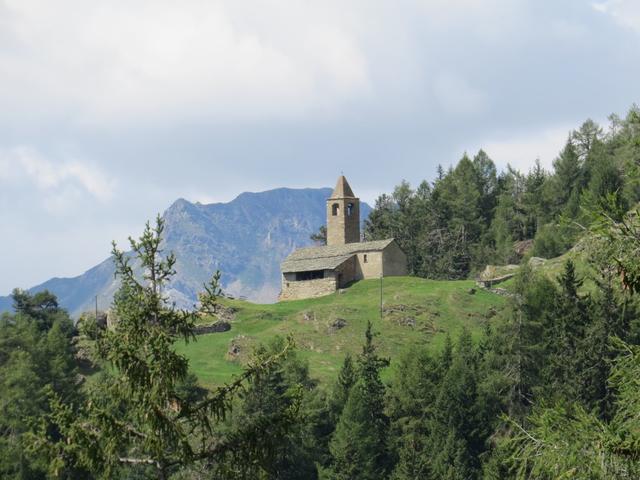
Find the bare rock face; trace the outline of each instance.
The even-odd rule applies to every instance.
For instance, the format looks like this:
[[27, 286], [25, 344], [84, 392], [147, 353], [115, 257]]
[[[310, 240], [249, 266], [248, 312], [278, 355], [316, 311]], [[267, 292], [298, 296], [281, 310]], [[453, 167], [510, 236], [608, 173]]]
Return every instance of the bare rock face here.
[[[229, 203], [203, 204], [189, 202], [183, 199], [178, 200], [163, 213], [166, 224], [164, 249], [177, 255], [176, 273], [165, 292], [178, 308], [191, 309], [198, 299], [197, 294], [217, 269], [223, 272], [222, 285], [224, 291], [236, 297], [245, 297], [251, 301], [270, 302], [275, 301], [281, 286], [280, 263], [294, 248], [311, 244], [309, 236], [326, 222], [326, 200], [332, 189], [292, 189], [282, 188], [258, 193], [244, 193]], [[57, 296], [61, 306], [66, 308], [75, 319], [86, 310], [94, 310], [96, 294], [99, 298], [99, 308], [105, 309], [111, 302], [119, 283], [114, 278], [114, 261], [110, 258], [84, 273], [72, 278], [54, 278], [29, 290], [33, 293], [47, 289]], [[0, 297], [0, 312], [12, 310], [12, 300], [8, 297]], [[365, 220], [372, 209], [361, 201], [361, 220]]]

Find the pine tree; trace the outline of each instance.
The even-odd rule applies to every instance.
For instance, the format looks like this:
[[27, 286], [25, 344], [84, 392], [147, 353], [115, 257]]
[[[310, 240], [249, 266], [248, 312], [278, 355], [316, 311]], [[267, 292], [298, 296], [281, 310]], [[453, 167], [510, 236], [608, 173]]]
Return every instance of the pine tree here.
[[388, 360], [379, 357], [374, 346], [371, 322], [368, 322], [363, 350], [359, 358], [358, 380], [352, 388], [330, 444], [330, 448], [333, 458], [333, 463], [329, 477], [336, 480], [354, 479], [369, 480], [384, 478], [390, 467], [390, 462], [387, 444], [388, 438], [389, 421], [384, 411], [385, 388], [380, 378], [380, 371], [388, 365]]
[[[242, 401], [239, 414], [233, 419], [234, 431], [241, 432], [249, 424], [260, 424], [270, 426], [276, 422], [283, 411], [302, 408], [293, 425], [286, 429], [278, 429], [276, 425], [269, 433], [269, 451], [254, 467], [241, 470], [239, 477], [232, 477], [227, 471], [224, 479], [243, 478], [294, 480], [314, 480], [318, 474], [313, 455], [318, 453], [309, 432], [313, 418], [309, 415], [310, 405], [302, 401], [304, 397], [310, 397], [316, 385], [309, 377], [308, 364], [298, 358], [295, 351], [288, 351], [286, 356], [280, 357], [270, 370], [259, 376], [252, 382], [241, 396]], [[286, 339], [276, 338], [271, 344], [258, 346], [255, 353], [257, 358], [265, 360], [275, 356], [286, 348]]]
[[347, 402], [350, 392], [357, 380], [357, 374], [351, 354], [347, 353], [332, 392], [330, 409], [336, 421], [340, 416]]
[[[178, 468], [206, 460], [222, 464], [226, 461], [238, 462], [235, 452], [243, 452], [242, 461], [248, 463], [259, 458], [269, 446], [266, 425], [250, 423], [233, 437], [215, 436], [215, 428], [229, 411], [233, 395], [249, 380], [267, 371], [276, 359], [270, 358], [252, 365], [232, 384], [211, 393], [204, 398], [194, 398], [182, 387], [189, 378], [188, 360], [175, 350], [175, 342], [193, 339], [194, 320], [198, 312], [177, 311], [163, 293], [165, 286], [174, 274], [175, 255], [164, 255], [161, 247], [164, 222], [159, 216], [153, 229], [148, 223], [139, 240], [130, 239], [131, 248], [139, 263], [142, 279], [136, 273], [129, 257], [114, 245], [113, 256], [121, 286], [115, 297], [113, 310], [116, 323], [113, 329], [98, 331], [95, 340], [97, 356], [96, 363], [110, 366], [101, 373], [101, 379], [88, 387], [86, 401], [78, 406], [68, 404], [60, 393], [51, 398], [52, 413], [46, 418], [55, 425], [60, 438], [50, 437], [45, 430], [35, 439], [34, 448], [47, 452], [50, 472], [54, 474], [64, 468], [80, 467], [107, 478], [114, 476], [124, 468], [128, 477], [142, 471], [164, 480]], [[291, 422], [295, 412], [286, 409], [275, 414], [269, 428], [270, 434]], [[208, 299], [202, 304], [212, 308], [216, 299]], [[207, 291], [216, 292], [215, 276]]]
[[[5, 314], [0, 321], [0, 404], [2, 408], [0, 419], [0, 478], [45, 478], [47, 471], [47, 452], [33, 447], [43, 434], [57, 442], [61, 438], [55, 424], [50, 421], [51, 410], [48, 399], [53, 395], [73, 406], [82, 396], [72, 341], [74, 331], [73, 324], [67, 313], [59, 307], [56, 297], [48, 292], [36, 294], [14, 290], [15, 315]], [[86, 471], [65, 467], [58, 470], [58, 478], [86, 478]]]
[[569, 259], [565, 264], [563, 273], [557, 278], [561, 288], [553, 301], [553, 307], [546, 313], [544, 338], [546, 339], [545, 353], [546, 359], [542, 374], [544, 385], [542, 395], [546, 398], [559, 400], [579, 398], [580, 394], [578, 356], [578, 351], [589, 323], [588, 308], [588, 299], [581, 296], [579, 290], [583, 281], [577, 277], [574, 263]]
[[399, 364], [388, 395], [388, 409], [391, 422], [391, 442], [396, 462], [391, 478], [395, 480], [408, 480], [418, 478], [429, 478], [432, 451], [429, 447], [429, 419], [433, 414], [433, 409], [442, 377], [448, 368], [438, 358], [434, 357], [424, 348], [416, 348], [408, 351], [399, 360]]
[[441, 384], [434, 408], [434, 414], [431, 421], [430, 446], [433, 457], [431, 465], [431, 479], [476, 479], [479, 471], [478, 455], [484, 450], [482, 439], [477, 437], [478, 430], [477, 398], [477, 380], [475, 368], [475, 356], [469, 331], [463, 331], [459, 338], [453, 361]]

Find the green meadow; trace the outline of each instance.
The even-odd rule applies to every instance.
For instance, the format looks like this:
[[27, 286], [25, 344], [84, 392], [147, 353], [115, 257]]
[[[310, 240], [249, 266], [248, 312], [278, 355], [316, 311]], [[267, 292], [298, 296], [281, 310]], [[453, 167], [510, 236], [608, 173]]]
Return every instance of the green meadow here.
[[[222, 305], [235, 310], [231, 331], [201, 335], [194, 341], [177, 347], [189, 360], [191, 368], [203, 386], [211, 387], [228, 382], [241, 371], [256, 345], [268, 342], [277, 336], [292, 336], [299, 355], [308, 361], [311, 375], [322, 383], [330, 381], [335, 377], [347, 352], [357, 354], [361, 348], [367, 321], [371, 320], [377, 335], [376, 340], [380, 353], [392, 361], [385, 374], [392, 376], [396, 360], [414, 347], [421, 346], [436, 350], [441, 348], [448, 333], [454, 338], [465, 327], [476, 337], [480, 336], [486, 323], [498, 320], [508, 301], [505, 297], [476, 288], [474, 281], [437, 281], [411, 277], [390, 277], [383, 280], [368, 280], [357, 282], [349, 288], [328, 296], [312, 299], [266, 304], [255, 304], [245, 301], [222, 299]], [[381, 288], [383, 306], [381, 315]]]

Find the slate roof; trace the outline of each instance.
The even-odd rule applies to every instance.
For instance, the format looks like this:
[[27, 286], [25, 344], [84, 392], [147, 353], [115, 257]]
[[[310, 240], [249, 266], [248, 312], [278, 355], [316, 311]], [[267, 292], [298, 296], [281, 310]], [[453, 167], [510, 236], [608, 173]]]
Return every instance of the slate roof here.
[[386, 240], [352, 243], [341, 245], [313, 247], [309, 247], [298, 249], [285, 258], [281, 265], [281, 269], [283, 273], [310, 271], [317, 270], [334, 269], [357, 253], [375, 251], [381, 251], [394, 241], [394, 239], [386, 239]]
[[354, 194], [345, 177], [342, 174], [338, 179], [336, 186], [330, 198], [333, 199], [352, 198], [356, 198]]

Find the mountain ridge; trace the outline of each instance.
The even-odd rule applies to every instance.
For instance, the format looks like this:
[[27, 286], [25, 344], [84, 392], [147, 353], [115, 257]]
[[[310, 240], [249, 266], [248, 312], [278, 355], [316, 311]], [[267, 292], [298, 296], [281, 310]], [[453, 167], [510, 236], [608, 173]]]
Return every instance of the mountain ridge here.
[[[197, 293], [218, 268], [222, 273], [222, 285], [226, 293], [258, 302], [267, 303], [275, 301], [280, 287], [279, 265], [283, 258], [296, 248], [313, 244], [308, 237], [326, 223], [326, 200], [331, 194], [331, 188], [294, 188], [283, 187], [261, 192], [243, 192], [230, 201], [205, 204], [178, 198], [162, 214], [165, 221], [164, 248], [177, 254], [176, 275], [167, 287], [167, 294], [180, 308], [191, 308], [197, 299]], [[94, 308], [96, 294], [100, 310], [110, 305], [113, 294], [117, 289], [112, 260], [110, 257], [75, 277], [54, 277], [29, 289], [31, 293], [47, 289], [57, 296], [61, 305], [75, 317]], [[12, 309], [12, 299], [8, 296], [0, 298], [0, 312]], [[368, 215], [372, 208], [362, 201], [362, 222]]]

